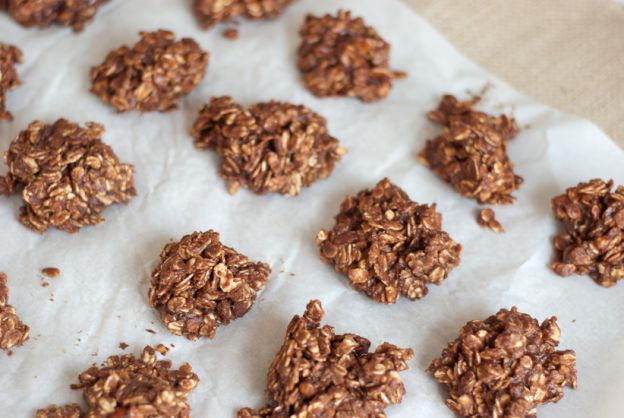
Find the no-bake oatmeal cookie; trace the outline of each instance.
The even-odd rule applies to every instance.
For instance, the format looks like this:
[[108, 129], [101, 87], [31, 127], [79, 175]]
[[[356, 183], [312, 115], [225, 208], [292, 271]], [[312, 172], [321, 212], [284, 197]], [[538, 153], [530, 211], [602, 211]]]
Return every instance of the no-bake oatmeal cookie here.
[[220, 22], [228, 22], [239, 17], [243, 17], [250, 20], [269, 19], [273, 19], [281, 15], [286, 8], [296, 0], [194, 0], [193, 9], [196, 17], [203, 28], [208, 29]]
[[552, 199], [552, 206], [555, 218], [563, 224], [564, 231], [554, 238], [555, 259], [552, 264], [553, 271], [562, 276], [577, 274], [590, 275], [597, 283], [605, 287], [615, 286], [618, 280], [624, 279], [624, 186], [620, 185], [614, 188], [614, 182], [595, 179], [585, 183], [580, 183], [576, 186], [567, 189], [565, 193]]
[[505, 115], [493, 116], [473, 109], [479, 98], [459, 102], [454, 96], [446, 95], [442, 99], [437, 109], [428, 113], [429, 119], [444, 125], [443, 132], [434, 139], [427, 141], [425, 148], [419, 155], [419, 160], [446, 182], [450, 183], [464, 197], [475, 199], [481, 204], [510, 204], [516, 199], [510, 194], [518, 189], [524, 180], [514, 173], [514, 165], [508, 156], [506, 142], [517, 135], [518, 127], [514, 119]]
[[7, 303], [9, 294], [8, 281], [7, 277], [5, 273], [0, 272], [0, 349], [10, 352], [12, 347], [21, 346], [29, 337], [29, 327], [22, 322], [19, 318], [14, 307]]
[[230, 185], [230, 192], [234, 193], [240, 185], [257, 194], [271, 192], [294, 196], [300, 193], [302, 187], [307, 187], [317, 180], [328, 178], [337, 163], [346, 150], [339, 146], [338, 140], [330, 135], [324, 118], [304, 106], [278, 102], [269, 102], [255, 104], [245, 109], [228, 96], [212, 98], [209, 104], [202, 108], [192, 130], [192, 134], [195, 139], [195, 146], [202, 149], [214, 149], [222, 158], [220, 174]]
[[86, 412], [82, 412], [77, 404], [61, 406], [51, 405], [44, 409], [37, 411], [37, 418], [148, 418], [158, 417], [191, 418], [191, 408], [187, 398], [188, 394], [198, 386], [200, 380], [187, 362], [178, 369], [173, 369], [171, 361], [157, 359], [157, 350], [147, 345], [139, 358], [131, 354], [110, 356], [101, 367], [94, 365], [78, 375], [79, 384], [71, 384], [71, 389], [82, 390], [87, 407]]
[[407, 363], [413, 356], [412, 349], [403, 349], [388, 343], [378, 346], [374, 352], [369, 351], [371, 344], [369, 340], [354, 334], [336, 334], [332, 326], [320, 324], [324, 314], [321, 304], [317, 299], [309, 302], [303, 316], [295, 316], [289, 324], [283, 344], [269, 368], [266, 389], [267, 405], [257, 410], [245, 408], [238, 411], [238, 418], [284, 418], [289, 417], [358, 418], [385, 417], [384, 410], [391, 405], [400, 403], [406, 390], [398, 373], [408, 369]]
[[245, 315], [251, 308], [258, 294], [266, 285], [271, 269], [267, 264], [260, 262], [252, 262], [247, 257], [224, 245], [220, 241], [218, 233], [211, 230], [206, 232], [195, 232], [182, 238], [179, 242], [167, 244], [160, 256], [161, 262], [153, 272], [148, 296], [150, 305], [159, 311], [162, 321], [169, 331], [176, 335], [182, 335], [191, 340], [196, 340], [201, 337], [214, 338], [217, 328]]
[[343, 201], [333, 229], [319, 231], [316, 241], [323, 261], [333, 265], [337, 271], [346, 275], [352, 287], [380, 303], [394, 304], [401, 295], [411, 300], [420, 299], [428, 293], [427, 284], [439, 285], [460, 262], [461, 245], [457, 243], [442, 228], [442, 215], [436, 211], [436, 205], [421, 205], [410, 200], [406, 192], [386, 179], [381, 180], [372, 190], [362, 190], [355, 196], [347, 196]]
[[37, 410], [36, 413], [35, 418], [83, 418], [84, 414], [79, 405], [74, 403], [75, 404], [70, 404], [61, 406], [55, 405], [50, 405], [45, 408]]
[[557, 350], [560, 340], [560, 330], [554, 316], [540, 323], [534, 318], [519, 311], [515, 307], [510, 310], [503, 309], [486, 319], [469, 321], [460, 331], [460, 335], [445, 348], [440, 357], [434, 360], [428, 368], [437, 381], [447, 386], [448, 390], [447, 406], [458, 416], [469, 418], [536, 418], [538, 405], [559, 401], [563, 396], [565, 386], [575, 388], [577, 383], [576, 368], [576, 356], [573, 350]]
[[123, 46], [110, 52], [103, 63], [91, 69], [91, 92], [104, 102], [110, 104], [120, 113], [135, 110], [142, 112], [158, 111], [163, 112], [176, 109], [181, 98], [191, 92], [203, 79], [208, 65], [209, 55], [192, 39], [186, 38], [176, 41], [174, 33], [164, 30], [159, 30], [154, 32], [140, 32], [141, 39], [132, 47]]
[[92, 20], [100, 7], [110, 0], [5, 0], [0, 2], [0, 7], [5, 8], [13, 19], [22, 25], [29, 28], [31, 27], [46, 28], [53, 24], [58, 24], [64, 26], [72, 27], [75, 32], [82, 31], [85, 24]]
[[4, 178], [0, 178], [0, 194], [11, 194], [20, 191], [24, 204], [20, 210], [19, 219], [22, 224], [35, 231], [41, 233], [52, 227], [72, 233], [87, 225], [95, 225], [105, 221], [101, 214], [106, 207], [118, 203], [127, 203], [136, 193], [133, 182], [133, 166], [120, 162], [111, 147], [102, 142], [103, 126], [89, 121], [84, 128], [63, 118], [50, 125], [37, 121], [31, 123], [26, 130], [20, 132], [4, 154], [4, 159], [10, 170]]
[[6, 108], [6, 97], [8, 92], [18, 87], [21, 83], [16, 68], [16, 64], [22, 63], [23, 59], [22, 53], [20, 49], [14, 46], [0, 42], [0, 121], [6, 121], [14, 119], [12, 115]]
[[307, 15], [304, 23], [300, 29], [301, 41], [298, 51], [297, 65], [303, 75], [305, 84], [313, 94], [320, 97], [335, 96], [355, 97], [365, 102], [377, 101], [387, 96], [394, 80], [405, 77], [406, 73], [390, 70], [389, 65], [390, 45], [371, 27], [366, 25], [362, 18], [352, 18], [350, 11], [340, 10], [336, 16], [326, 15], [321, 17]]

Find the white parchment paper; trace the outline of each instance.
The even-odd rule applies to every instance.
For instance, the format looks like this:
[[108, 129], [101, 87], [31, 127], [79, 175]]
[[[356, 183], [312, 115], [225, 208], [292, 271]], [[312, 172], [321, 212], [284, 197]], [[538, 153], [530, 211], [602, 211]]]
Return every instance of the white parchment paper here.
[[[80, 400], [80, 393], [67, 388], [80, 371], [118, 351], [121, 340], [131, 345], [125, 352], [139, 353], [145, 344], [176, 344], [169, 356], [176, 366], [188, 360], [203, 381], [190, 397], [195, 417], [232, 417], [239, 406], [261, 406], [267, 368], [293, 315], [302, 313], [308, 300], [319, 297], [327, 311], [325, 321], [341, 332], [355, 332], [372, 340], [374, 346], [384, 341], [414, 348], [416, 356], [403, 376], [408, 391], [401, 405], [388, 408], [388, 417], [452, 417], [443, 402], [443, 389], [423, 370], [467, 320], [486, 317], [501, 308], [515, 306], [541, 319], [557, 314], [562, 331], [561, 348], [577, 350], [580, 388], [568, 392], [560, 403], [539, 408], [540, 418], [622, 417], [620, 397], [624, 386], [624, 285], [605, 290], [586, 277], [559, 278], [548, 269], [552, 254], [551, 239], [558, 227], [550, 214], [550, 198], [582, 180], [600, 177], [624, 182], [624, 152], [592, 124], [533, 102], [464, 58], [426, 23], [396, 0], [301, 0], [276, 21], [240, 24], [241, 38], [234, 43], [221, 37], [222, 26], [206, 33], [200, 30], [190, 12], [190, 0], [114, 0], [81, 35], [66, 29], [26, 30], [0, 15], [0, 40], [18, 45], [26, 56], [19, 70], [25, 84], [9, 95], [8, 104], [16, 120], [0, 124], [0, 148], [3, 152], [18, 132], [34, 119], [51, 122], [62, 116], [78, 122], [97, 121], [106, 125], [105, 139], [123, 160], [135, 164], [138, 195], [128, 206], [116, 206], [105, 210], [106, 223], [71, 235], [53, 230], [39, 236], [16, 222], [20, 198], [0, 198], [0, 269], [9, 275], [10, 301], [31, 329], [32, 338], [11, 357], [0, 355], [0, 417], [31, 417], [37, 407]], [[348, 288], [346, 279], [319, 260], [314, 238], [320, 228], [331, 227], [342, 197], [373, 185], [386, 175], [418, 202], [436, 202], [444, 217], [444, 228], [465, 247], [461, 264], [442, 285], [418, 302], [401, 301], [393, 306], [382, 306]], [[273, 99], [302, 103], [327, 117], [330, 130], [350, 151], [327, 181], [318, 182], [294, 199], [272, 194], [260, 197], [243, 190], [231, 197], [217, 173], [219, 160], [213, 153], [195, 150], [188, 132], [199, 107], [213, 96], [227, 94], [246, 104]], [[193, 342], [168, 334], [146, 302], [149, 277], [164, 244], [189, 232], [211, 228], [220, 232], [224, 243], [273, 267], [270, 283], [247, 316], [219, 330], [215, 339]], [[507, 233], [499, 235], [480, 228], [475, 221], [476, 203], [463, 198], [416, 161], [415, 155], [440, 128], [424, 117], [447, 91], [465, 97], [467, 90], [478, 91], [486, 82], [494, 85], [482, 107], [491, 112], [512, 112], [525, 128], [508, 150], [525, 182], [515, 205], [496, 209]], [[374, 105], [348, 99], [316, 99], [304, 88], [294, 65], [298, 38], [297, 31], [306, 12], [334, 12], [342, 6], [363, 17], [392, 44], [392, 67], [409, 72], [409, 78], [397, 82], [389, 97]], [[136, 42], [138, 30], [172, 29], [180, 36], [192, 36], [212, 55], [206, 79], [174, 112], [165, 114], [118, 114], [89, 93], [88, 68], [101, 62], [109, 49]], [[57, 265], [63, 274], [42, 288], [40, 268]]]

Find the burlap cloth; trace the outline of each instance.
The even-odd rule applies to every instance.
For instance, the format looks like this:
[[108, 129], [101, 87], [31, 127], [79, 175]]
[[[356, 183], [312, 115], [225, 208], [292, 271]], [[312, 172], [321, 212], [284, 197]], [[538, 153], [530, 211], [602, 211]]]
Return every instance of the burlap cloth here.
[[402, 0], [444, 35], [463, 53], [484, 68], [510, 83], [519, 90], [541, 102], [592, 121], [624, 148], [624, 1], [618, 0]]

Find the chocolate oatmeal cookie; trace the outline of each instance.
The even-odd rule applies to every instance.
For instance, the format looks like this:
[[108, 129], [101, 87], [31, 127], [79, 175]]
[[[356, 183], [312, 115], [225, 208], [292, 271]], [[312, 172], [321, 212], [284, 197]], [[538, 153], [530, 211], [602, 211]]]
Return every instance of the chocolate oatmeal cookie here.
[[338, 96], [356, 97], [365, 102], [372, 102], [384, 98], [388, 95], [394, 80], [405, 77], [404, 72], [389, 70], [390, 45], [371, 27], [366, 25], [362, 18], [352, 18], [350, 11], [340, 10], [336, 16], [328, 15], [319, 17], [308, 14], [300, 30], [302, 41], [298, 50], [297, 66], [303, 74], [305, 85], [317, 97]]
[[355, 196], [347, 196], [343, 201], [333, 229], [319, 231], [316, 241], [323, 261], [333, 265], [337, 272], [347, 275], [351, 287], [382, 303], [393, 304], [402, 295], [411, 300], [420, 299], [428, 293], [427, 284], [439, 285], [460, 262], [461, 245], [452, 240], [446, 231], [442, 230], [442, 215], [437, 212], [435, 205], [421, 205], [410, 200], [405, 192], [386, 178], [382, 180], [371, 190], [362, 190]]
[[599, 284], [605, 287], [615, 286], [618, 280], [624, 279], [624, 186], [620, 185], [614, 188], [614, 182], [595, 179], [585, 183], [580, 183], [574, 187], [568, 188], [564, 194], [553, 198], [552, 205], [555, 218], [563, 224], [564, 232], [556, 236], [554, 241], [555, 259], [552, 264], [553, 271], [562, 276], [568, 276], [572, 274], [588, 274]]
[[446, 182], [450, 183], [464, 197], [475, 199], [481, 204], [510, 204], [516, 199], [510, 194], [518, 189], [524, 180], [514, 173], [514, 165], [508, 156], [506, 142], [517, 135], [518, 129], [515, 120], [505, 115], [491, 116], [473, 109], [479, 98], [460, 102], [454, 96], [446, 95], [442, 99], [437, 109], [429, 113], [429, 119], [444, 125], [443, 132], [434, 139], [427, 141], [425, 148], [419, 155], [419, 160]]
[[214, 338], [217, 328], [245, 315], [251, 308], [258, 294], [266, 285], [271, 269], [267, 264], [259, 262], [251, 262], [247, 257], [224, 245], [220, 242], [218, 233], [211, 230], [206, 232], [197, 232], [183, 237], [179, 242], [167, 244], [160, 256], [161, 262], [152, 274], [151, 285], [148, 294], [150, 305], [159, 311], [162, 320], [169, 331], [176, 335], [182, 335], [191, 340], [196, 340], [201, 337]]
[[475, 320], [468, 322], [460, 331], [459, 337], [450, 343], [440, 356], [431, 363], [427, 371], [433, 373], [436, 380], [448, 387], [447, 407], [459, 416], [469, 418], [536, 418], [536, 408], [542, 404], [559, 401], [563, 397], [565, 386], [575, 388], [577, 383], [576, 368], [576, 356], [573, 350], [556, 350], [560, 340], [560, 330], [554, 317], [546, 320], [540, 325], [535, 318], [520, 312], [515, 307], [510, 310], [503, 309], [483, 321]]
[[181, 98], [191, 92], [203, 80], [208, 64], [209, 54], [201, 49], [193, 39], [186, 38], [176, 41], [174, 33], [163, 30], [152, 32], [140, 32], [141, 39], [132, 47], [123, 46], [110, 52], [103, 63], [91, 69], [91, 92], [104, 102], [110, 104], [120, 113], [135, 110], [142, 112], [158, 111], [163, 112], [176, 109]]
[[37, 121], [31, 123], [26, 130], [20, 132], [4, 154], [4, 160], [9, 168], [9, 172], [4, 178], [0, 178], [0, 194], [10, 194], [20, 191], [24, 204], [20, 210], [19, 220], [25, 226], [39, 233], [45, 232], [49, 227], [72, 233], [87, 225], [95, 225], [105, 221], [101, 214], [106, 207], [118, 203], [128, 203], [136, 194], [133, 182], [133, 166], [121, 163], [111, 148], [102, 142], [103, 125], [91, 122], [82, 127], [65, 119], [60, 119], [50, 125]]
[[371, 341], [354, 334], [337, 335], [330, 325], [320, 325], [324, 312], [318, 299], [309, 302], [302, 317], [296, 315], [289, 324], [283, 344], [270, 366], [267, 381], [267, 405], [257, 411], [246, 407], [238, 412], [238, 418], [282, 418], [289, 417], [358, 418], [385, 417], [384, 410], [391, 405], [400, 403], [406, 391], [398, 373], [407, 369], [407, 361], [413, 357], [413, 351], [387, 343], [378, 346], [374, 352], [369, 352]]
[[196, 147], [214, 149], [223, 159], [220, 171], [221, 176], [230, 183], [230, 192], [234, 193], [240, 185], [257, 194], [272, 192], [292, 196], [298, 195], [303, 187], [307, 187], [317, 180], [329, 177], [334, 167], [346, 150], [339, 146], [338, 140], [330, 135], [323, 117], [303, 106], [277, 102], [259, 103], [245, 109], [228, 96], [212, 98], [209, 104], [202, 108], [192, 130]]

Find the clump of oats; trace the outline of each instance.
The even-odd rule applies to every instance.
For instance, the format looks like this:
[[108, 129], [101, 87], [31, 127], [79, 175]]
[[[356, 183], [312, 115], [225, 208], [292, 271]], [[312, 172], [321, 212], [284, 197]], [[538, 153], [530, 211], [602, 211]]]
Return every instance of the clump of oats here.
[[247, 257], [224, 245], [220, 242], [218, 233], [211, 230], [207, 232], [197, 232], [183, 237], [179, 242], [167, 244], [160, 256], [161, 262], [153, 272], [148, 296], [150, 305], [159, 311], [162, 320], [167, 328], [175, 335], [182, 335], [191, 340], [196, 340], [201, 337], [214, 338], [217, 328], [245, 315], [251, 308], [258, 292], [266, 286], [271, 269], [267, 264], [259, 262], [251, 262]]
[[199, 379], [187, 362], [178, 369], [172, 369], [172, 363], [168, 360], [157, 360], [156, 350], [146, 345], [140, 358], [130, 354], [110, 356], [101, 367], [93, 365], [79, 375], [79, 383], [71, 385], [72, 389], [82, 389], [87, 406], [86, 418], [115, 417], [164, 417], [191, 418], [191, 408], [187, 399], [188, 394], [199, 384]]
[[443, 132], [434, 139], [427, 141], [425, 148], [419, 155], [419, 159], [437, 175], [450, 184], [465, 197], [476, 199], [479, 203], [490, 204], [510, 204], [516, 199], [510, 194], [519, 188], [523, 180], [514, 173], [514, 166], [507, 154], [506, 142], [517, 135], [518, 129], [515, 120], [504, 115], [495, 117], [472, 109], [479, 98], [460, 102], [454, 96], [446, 95], [442, 99], [437, 109], [429, 113], [428, 118], [445, 126]]
[[76, 32], [82, 31], [85, 24], [93, 19], [99, 7], [108, 2], [110, 0], [4, 0], [4, 6], [15, 21], [28, 28], [32, 27], [45, 28], [53, 24], [57, 24], [70, 27]]
[[46, 408], [37, 410], [35, 418], [83, 418], [84, 414], [81, 409], [79, 405], [74, 403], [75, 404], [71, 404], [60, 406], [54, 405], [50, 405]]
[[598, 178], [586, 183], [580, 183], [574, 187], [568, 188], [564, 194], [553, 198], [552, 205], [555, 218], [563, 224], [565, 230], [554, 239], [555, 259], [551, 266], [555, 272], [563, 277], [573, 274], [588, 274], [599, 284], [605, 287], [614, 286], [618, 280], [624, 279], [624, 186], [620, 185], [613, 189], [614, 184], [612, 180], [606, 182]]
[[535, 318], [520, 312], [514, 307], [511, 311], [504, 309], [484, 321], [474, 320], [467, 323], [460, 331], [459, 337], [448, 345], [439, 358], [435, 359], [428, 368], [428, 372], [433, 373], [436, 380], [448, 387], [449, 395], [446, 404], [453, 412], [462, 417], [477, 418], [506, 417], [523, 418], [536, 417], [536, 407], [546, 403], [559, 401], [563, 396], [565, 386], [576, 388], [576, 356], [573, 350], [557, 351], [561, 334], [555, 317], [546, 320], [540, 325]]
[[8, 304], [9, 291], [6, 274], [0, 272], [0, 349], [5, 350], [9, 350], [13, 347], [22, 345], [29, 337], [29, 327], [22, 322], [17, 315], [15, 308]]
[[398, 373], [408, 369], [407, 363], [413, 356], [412, 349], [403, 349], [388, 343], [381, 344], [374, 352], [369, 352], [371, 341], [354, 334], [336, 335], [331, 325], [320, 326], [324, 313], [321, 304], [317, 299], [309, 302], [302, 317], [296, 315], [289, 324], [283, 344], [270, 366], [267, 381], [267, 406], [257, 410], [245, 408], [238, 412], [238, 418], [276, 418], [291, 417], [358, 418], [385, 417], [384, 411], [389, 405], [400, 403], [406, 390]]
[[477, 223], [484, 228], [488, 228], [498, 233], [503, 233], [504, 229], [502, 225], [496, 218], [495, 212], [489, 208], [485, 208], [478, 212]]
[[405, 192], [385, 178], [371, 190], [362, 190], [355, 196], [347, 196], [342, 203], [339, 214], [335, 217], [336, 223], [332, 230], [320, 230], [316, 240], [323, 261], [332, 264], [336, 270], [348, 276], [350, 284], [354, 289], [363, 292], [376, 301], [388, 304], [395, 303], [401, 295], [413, 301], [427, 295], [427, 284], [439, 285], [460, 262], [461, 245], [452, 240], [446, 231], [442, 230], [442, 215], [437, 212], [435, 205], [421, 205], [410, 200]]
[[119, 113], [134, 110], [141, 112], [159, 111], [163, 112], [176, 109], [181, 98], [191, 92], [204, 77], [208, 64], [209, 54], [201, 49], [193, 39], [186, 38], [176, 41], [174, 33], [163, 30], [152, 32], [140, 32], [141, 39], [131, 48], [124, 46], [110, 52], [103, 63], [91, 69], [91, 92], [104, 102], [111, 104]]
[[16, 64], [22, 63], [23, 59], [21, 50], [14, 46], [6, 44], [0, 42], [0, 121], [13, 119], [12, 114], [6, 110], [6, 96], [9, 91], [18, 87], [21, 83], [16, 68]]
[[390, 45], [371, 27], [366, 25], [362, 18], [352, 18], [350, 11], [340, 10], [336, 16], [328, 15], [319, 17], [308, 14], [300, 30], [302, 41], [299, 47], [297, 64], [304, 77], [304, 81], [308, 89], [315, 95], [320, 97], [333, 96], [344, 96], [355, 97], [365, 102], [370, 102], [382, 99], [387, 96], [392, 86], [393, 80], [405, 77], [405, 73], [391, 70], [389, 68]]
[[244, 109], [228, 96], [212, 98], [209, 104], [202, 108], [192, 130], [196, 147], [214, 149], [223, 159], [220, 171], [221, 176], [230, 183], [230, 192], [235, 192], [240, 185], [258, 194], [273, 192], [291, 196], [298, 195], [303, 187], [309, 187], [315, 180], [327, 178], [332, 172], [335, 164], [347, 150], [339, 146], [338, 140], [330, 135], [323, 117], [303, 106], [277, 102], [259, 103]]
[[26, 130], [20, 132], [4, 155], [4, 160], [9, 167], [9, 173], [0, 182], [0, 194], [10, 194], [20, 190], [24, 203], [20, 211], [19, 219], [22, 224], [35, 231], [42, 233], [52, 226], [64, 231], [72, 233], [87, 225], [95, 225], [104, 221], [101, 212], [108, 206], [118, 203], [127, 203], [136, 193], [133, 183], [133, 169], [131, 165], [121, 163], [111, 148], [102, 142], [103, 125], [91, 122], [82, 127], [65, 119], [60, 119], [50, 125], [37, 121], [31, 123]]
[[286, 8], [296, 0], [194, 0], [193, 9], [196, 17], [203, 28], [208, 29], [220, 22], [228, 22], [238, 17], [243, 17], [251, 20], [268, 19], [273, 19], [281, 15]]

